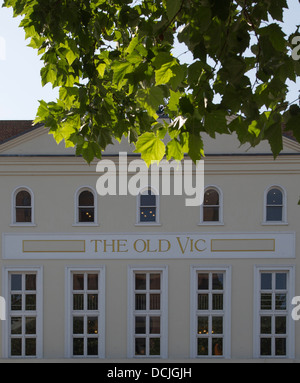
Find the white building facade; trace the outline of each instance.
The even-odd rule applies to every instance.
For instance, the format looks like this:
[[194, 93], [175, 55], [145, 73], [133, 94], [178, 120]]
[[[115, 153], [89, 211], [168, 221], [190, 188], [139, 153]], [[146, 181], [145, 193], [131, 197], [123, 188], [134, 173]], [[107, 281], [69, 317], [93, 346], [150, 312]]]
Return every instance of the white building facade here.
[[126, 153], [128, 178], [138, 175], [129, 169], [137, 159], [126, 141], [109, 146], [103, 157], [104, 165], [114, 164], [117, 176], [116, 195], [98, 195], [99, 179], [106, 171], [99, 172], [96, 160], [89, 166], [70, 149], [56, 144], [43, 126], [27, 130], [0, 143], [1, 229], [1, 360], [87, 360], [132, 362], [137, 361], [162, 360], [180, 362], [269, 360], [300, 361], [300, 326], [297, 316], [297, 298], [300, 294], [299, 226], [300, 212], [300, 146], [290, 138], [284, 138], [284, 151], [275, 161], [267, 145], [263, 143], [254, 149], [240, 147], [232, 136], [220, 136], [215, 140], [204, 137], [206, 152], [204, 163], [204, 203], [200, 206], [185, 206], [186, 195], [165, 195], [150, 183], [141, 186], [138, 195], [119, 195], [120, 178], [125, 172], [120, 167], [120, 153]]

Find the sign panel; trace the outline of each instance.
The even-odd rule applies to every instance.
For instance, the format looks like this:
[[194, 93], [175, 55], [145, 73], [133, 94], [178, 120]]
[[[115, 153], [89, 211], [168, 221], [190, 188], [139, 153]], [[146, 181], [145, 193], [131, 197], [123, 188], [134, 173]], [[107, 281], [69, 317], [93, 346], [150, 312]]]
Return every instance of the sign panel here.
[[187, 259], [249, 258], [295, 258], [295, 233], [271, 233], [266, 233], [172, 233], [145, 233], [141, 234], [131, 233], [99, 234], [19, 234], [4, 233], [2, 257], [6, 259]]

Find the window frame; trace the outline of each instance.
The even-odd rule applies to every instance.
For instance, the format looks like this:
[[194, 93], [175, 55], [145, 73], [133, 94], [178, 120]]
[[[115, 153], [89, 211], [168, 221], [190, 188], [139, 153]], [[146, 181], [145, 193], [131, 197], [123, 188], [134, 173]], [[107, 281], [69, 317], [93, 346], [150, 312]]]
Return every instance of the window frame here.
[[[284, 266], [286, 265], [278, 266], [264, 266], [254, 265], [254, 297], [253, 301], [254, 305], [253, 314], [254, 312], [253, 323], [253, 357], [257, 359], [293, 359], [295, 356], [295, 323], [291, 315], [293, 310], [292, 299], [295, 295], [295, 266]], [[286, 301], [287, 307], [284, 311], [287, 320], [286, 325], [287, 330], [286, 333], [286, 356], [277, 355], [273, 355], [273, 345], [272, 348], [272, 355], [260, 355], [260, 318], [264, 313], [260, 313], [267, 310], [260, 310], [260, 280], [261, 282], [260, 275], [263, 273], [271, 273], [272, 275], [276, 273], [287, 273], [287, 289], [286, 287], [287, 294]], [[265, 315], [275, 316], [277, 311], [280, 315], [282, 312], [271, 309]], [[272, 340], [276, 334], [271, 334]], [[271, 292], [273, 295], [273, 286]]]
[[[128, 266], [128, 304], [127, 327], [127, 357], [131, 359], [143, 359], [147, 358], [154, 359], [166, 359], [168, 356], [168, 265], [160, 266], [148, 266], [144, 267], [140, 265], [136, 266]], [[160, 355], [135, 355], [135, 289], [135, 275], [139, 273], [144, 273], [148, 274], [153, 273], [161, 273], [161, 283], [160, 288], [161, 292], [160, 307], [160, 340], [161, 338], [160, 347]], [[141, 310], [144, 312], [150, 315], [149, 310]], [[159, 315], [153, 309], [153, 315]]]
[[[20, 226], [18, 227], [27, 226], [25, 227], [32, 226], [36, 226], [35, 221], [35, 212], [34, 205], [35, 207], [34, 198], [34, 194], [32, 190], [29, 187], [25, 186], [19, 186], [13, 190], [11, 200], [11, 225], [9, 226]], [[16, 198], [19, 192], [23, 192], [21, 191], [25, 191], [29, 193], [31, 197], [31, 203], [30, 207], [26, 207], [31, 209], [31, 221], [29, 222], [17, 222], [16, 217], [16, 211], [17, 207], [16, 202]]]
[[[210, 266], [202, 267], [198, 265], [191, 265], [190, 288], [191, 315], [190, 324], [190, 357], [194, 359], [227, 359], [231, 358], [231, 266], [220, 266], [222, 267]], [[198, 273], [217, 273], [224, 273], [223, 292], [223, 344], [223, 355], [198, 355], [197, 350], [198, 312], [201, 310], [198, 310]], [[213, 310], [207, 310], [207, 316], [212, 315]]]
[[[16, 267], [4, 266], [2, 272], [2, 289], [4, 298], [7, 303], [6, 318], [2, 325], [3, 333], [2, 353], [4, 358], [17, 360], [20, 359], [39, 359], [43, 358], [43, 267]], [[11, 280], [10, 275], [13, 274], [20, 274], [24, 275], [29, 274], [36, 274], [36, 305], [35, 316], [37, 317], [36, 324], [36, 356], [27, 356], [23, 355], [19, 356], [10, 356], [10, 319], [11, 315], [10, 302], [10, 296], [11, 288], [9, 284]], [[21, 310], [22, 314], [20, 315], [25, 317], [27, 311]]]
[[[98, 223], [98, 205], [97, 194], [95, 190], [90, 186], [85, 185], [80, 187], [75, 191], [74, 200], [74, 208], [75, 206], [74, 215], [74, 224], [71, 226], [99, 226]], [[94, 208], [94, 221], [92, 222], [80, 222], [79, 219], [79, 207], [80, 209], [79, 200], [80, 194], [85, 191], [88, 191], [92, 193], [94, 198], [94, 205], [91, 207]]]
[[[198, 225], [205, 226], [205, 225], [209, 226], [218, 225], [216, 226], [224, 225], [223, 216], [223, 193], [219, 186], [215, 185], [207, 185], [204, 190], [203, 198], [203, 202], [200, 206], [200, 221]], [[204, 207], [204, 203], [205, 193], [211, 189], [215, 191], [219, 194], [219, 205], [211, 205], [212, 206], [218, 206], [219, 208], [219, 220], [217, 221], [204, 221]], [[210, 205], [206, 205], [209, 206], [211, 206]]]
[[[90, 359], [92, 358], [101, 359], [105, 358], [105, 332], [106, 326], [105, 321], [106, 313], [105, 309], [106, 305], [105, 300], [105, 266], [98, 267], [66, 267], [65, 272], [65, 303], [66, 301], [65, 310], [65, 357], [69, 359]], [[99, 277], [98, 280], [98, 334], [99, 332], [98, 341], [98, 356], [92, 355], [73, 355], [72, 341], [73, 337], [73, 321], [72, 323], [73, 314], [72, 299], [73, 295], [72, 290], [73, 290], [72, 285], [73, 279], [72, 277], [74, 273], [81, 273], [85, 274], [89, 273], [93, 274], [97, 273]], [[88, 314], [88, 310], [81, 310], [84, 316]], [[94, 317], [96, 315], [90, 314]]]
[[[139, 192], [136, 197], [136, 222], [135, 226], [161, 226], [160, 219], [160, 196], [157, 190], [151, 186], [149, 185], [147, 186], [142, 188]], [[156, 210], [156, 214], [155, 221], [140, 221], [140, 217], [141, 201], [141, 196], [146, 190], [151, 190], [151, 191], [156, 198], [156, 206], [155, 204]]]
[[[282, 186], [278, 185], [270, 185], [265, 189], [264, 193], [263, 220], [262, 225], [288, 225], [287, 216], [287, 195], [286, 191]], [[268, 194], [272, 189], [276, 189], [280, 191], [282, 194], [282, 205], [276, 205], [282, 207], [282, 220], [280, 221], [273, 221], [267, 220], [267, 210], [269, 205], [267, 205], [267, 200]]]

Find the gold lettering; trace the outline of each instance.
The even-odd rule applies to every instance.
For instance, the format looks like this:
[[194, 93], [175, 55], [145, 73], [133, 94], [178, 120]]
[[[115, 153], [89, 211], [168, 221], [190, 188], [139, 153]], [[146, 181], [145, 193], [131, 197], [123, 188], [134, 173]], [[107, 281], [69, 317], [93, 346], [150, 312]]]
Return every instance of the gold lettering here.
[[182, 254], [184, 254], [186, 250], [188, 243], [190, 239], [190, 237], [187, 237], [185, 245], [185, 247], [183, 248], [180, 237], [176, 237], [178, 243], [180, 247]]
[[[202, 239], [198, 239], [195, 243], [195, 249], [200, 252], [205, 251], [207, 249], [206, 245], [206, 241]], [[202, 242], [203, 243], [203, 247], [199, 248], [198, 247], [198, 242]]]
[[[143, 239], [139, 239], [135, 241], [133, 246], [134, 246], [135, 251], [139, 252], [140, 253], [144, 252], [146, 250], [147, 246], [146, 240], [145, 242]], [[138, 242], [142, 242], [143, 244], [143, 248], [142, 250], [138, 250], [137, 245]]]
[[147, 252], [151, 253], [152, 252], [157, 252], [157, 249], [155, 249], [151, 250], [150, 247], [150, 241], [148, 238], [147, 243]]
[[[169, 240], [163, 239], [159, 239], [159, 252], [168, 252], [170, 249], [171, 245]], [[162, 247], [162, 245], [163, 241], [167, 243], [167, 248], [163, 250]]]
[[102, 240], [92, 240], [89, 242], [95, 242], [94, 252], [98, 252], [98, 242], [102, 242]]
[[107, 240], [104, 240], [104, 252], [107, 252], [107, 247], [110, 246], [112, 247], [112, 252], [115, 252], [115, 239], [114, 241], [113, 239], [111, 244], [107, 243]]
[[121, 247], [123, 247], [127, 245], [127, 240], [125, 239], [118, 239], [117, 242], [117, 252], [128, 252], [128, 249], [121, 250]]

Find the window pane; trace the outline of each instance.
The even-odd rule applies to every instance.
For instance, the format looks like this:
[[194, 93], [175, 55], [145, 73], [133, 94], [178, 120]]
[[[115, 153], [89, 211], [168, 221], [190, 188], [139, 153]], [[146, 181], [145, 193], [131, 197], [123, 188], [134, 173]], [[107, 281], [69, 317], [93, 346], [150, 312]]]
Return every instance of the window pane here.
[[207, 274], [198, 274], [198, 290], [208, 290], [209, 282], [209, 275]]
[[150, 338], [149, 343], [150, 351], [150, 355], [160, 355], [160, 338]]
[[35, 291], [36, 289], [36, 275], [32, 274], [28, 274], [26, 275], [25, 276], [25, 288], [28, 292], [28, 290]]
[[202, 334], [208, 334], [208, 318], [206, 315], [205, 317], [199, 316], [198, 319], [198, 334], [204, 335]]
[[208, 294], [198, 294], [198, 310], [208, 310]]
[[223, 274], [221, 273], [217, 273], [219, 274], [213, 274], [212, 279], [212, 286], [213, 290], [222, 290], [223, 288]]
[[197, 354], [200, 356], [204, 355], [208, 355], [208, 339], [206, 338], [198, 338], [197, 350]]
[[213, 316], [212, 319], [212, 333], [215, 334], [223, 334], [223, 317], [217, 317]]
[[11, 277], [11, 290], [14, 291], [18, 291], [22, 290], [22, 275], [20, 274], [12, 274]]
[[136, 338], [135, 341], [135, 355], [145, 355], [146, 353], [146, 339], [144, 338]]
[[141, 207], [140, 210], [140, 222], [155, 222], [156, 220], [156, 208], [154, 207]]
[[286, 310], [286, 294], [276, 294], [275, 297], [275, 309], [278, 310]]
[[160, 310], [160, 294], [150, 294], [150, 310]]
[[260, 345], [260, 355], [265, 356], [270, 356], [271, 354], [271, 338], [261, 338]]
[[287, 274], [285, 273], [276, 273], [276, 283], [275, 288], [278, 290], [285, 290], [287, 285]]
[[160, 317], [150, 317], [150, 334], [160, 334]]
[[275, 341], [275, 355], [280, 356], [285, 356], [286, 354], [286, 339], [284, 338], [276, 338]]
[[219, 207], [211, 207], [203, 206], [203, 221], [208, 222], [218, 222], [219, 220]]
[[88, 290], [98, 290], [98, 274], [88, 274]]
[[160, 274], [150, 274], [150, 290], [160, 290]]
[[25, 355], [28, 356], [35, 356], [36, 354], [36, 339], [34, 338], [26, 338], [25, 341]]
[[84, 274], [73, 274], [73, 290], [84, 290]]
[[79, 208], [79, 222], [94, 222], [94, 208]]
[[30, 193], [24, 190], [19, 192], [18, 192], [16, 196], [16, 206], [19, 207], [27, 207], [31, 206], [31, 197]]
[[261, 322], [260, 333], [263, 334], [271, 334], [271, 328], [272, 318], [269, 316], [262, 316], [261, 318]]
[[73, 317], [73, 334], [83, 334], [84, 332], [84, 317]]
[[29, 294], [25, 296], [25, 310], [27, 310], [31, 311], [36, 310], [36, 295], [34, 294]]
[[283, 203], [283, 196], [281, 191], [277, 189], [272, 189], [268, 192], [267, 197], [267, 205], [282, 205]]
[[282, 221], [282, 207], [280, 206], [268, 206], [267, 209], [267, 221]]
[[272, 289], [272, 274], [270, 273], [262, 273], [261, 276], [261, 289], [264, 290], [268, 290]]
[[11, 295], [11, 310], [13, 311], [18, 310], [22, 310], [22, 295], [20, 294], [15, 294]]
[[94, 206], [94, 196], [92, 192], [88, 191], [84, 191], [80, 193], [79, 198], [79, 206]]
[[32, 334], [30, 335], [36, 334], [36, 318], [34, 317], [26, 317], [25, 320], [25, 333], [28, 334]]
[[138, 310], [146, 310], [146, 294], [136, 294], [135, 297], [135, 309]]
[[87, 341], [87, 354], [90, 356], [97, 356], [98, 354], [98, 338], [88, 338]]
[[135, 289], [138, 290], [146, 290], [146, 274], [136, 274], [135, 277]]
[[84, 308], [84, 295], [82, 294], [74, 294], [73, 297], [73, 310], [83, 310]]
[[139, 317], [135, 317], [135, 334], [146, 334], [146, 317], [145, 317], [137, 316]]
[[212, 355], [223, 355], [223, 339], [221, 338], [213, 338], [212, 341]]
[[150, 191], [149, 190], [148, 194], [142, 194], [140, 197], [140, 206], [149, 206], [147, 207], [154, 206], [152, 207], [156, 206], [156, 195], [150, 193], [152, 192]]
[[73, 355], [77, 356], [79, 355], [83, 355], [84, 353], [84, 339], [82, 338], [74, 338], [73, 341]]
[[88, 334], [98, 334], [98, 317], [88, 317], [87, 320], [87, 328]]
[[219, 205], [219, 194], [216, 190], [210, 189], [206, 191], [204, 195], [204, 205]]
[[223, 310], [223, 295], [221, 294], [213, 294], [212, 297], [212, 309], [215, 310]]
[[286, 317], [284, 316], [277, 316], [279, 317], [275, 317], [275, 333], [278, 334], [286, 334]]
[[261, 310], [271, 310], [272, 308], [272, 294], [261, 294]]
[[20, 317], [12, 317], [11, 320], [11, 334], [22, 334], [22, 318]]
[[91, 310], [98, 310], [98, 294], [88, 294], [88, 308], [86, 309]]
[[16, 208], [16, 222], [18, 223], [22, 223], [32, 222], [31, 213], [31, 208]]
[[11, 341], [11, 355], [14, 356], [21, 356], [22, 354], [22, 339], [20, 338], [12, 338]]

